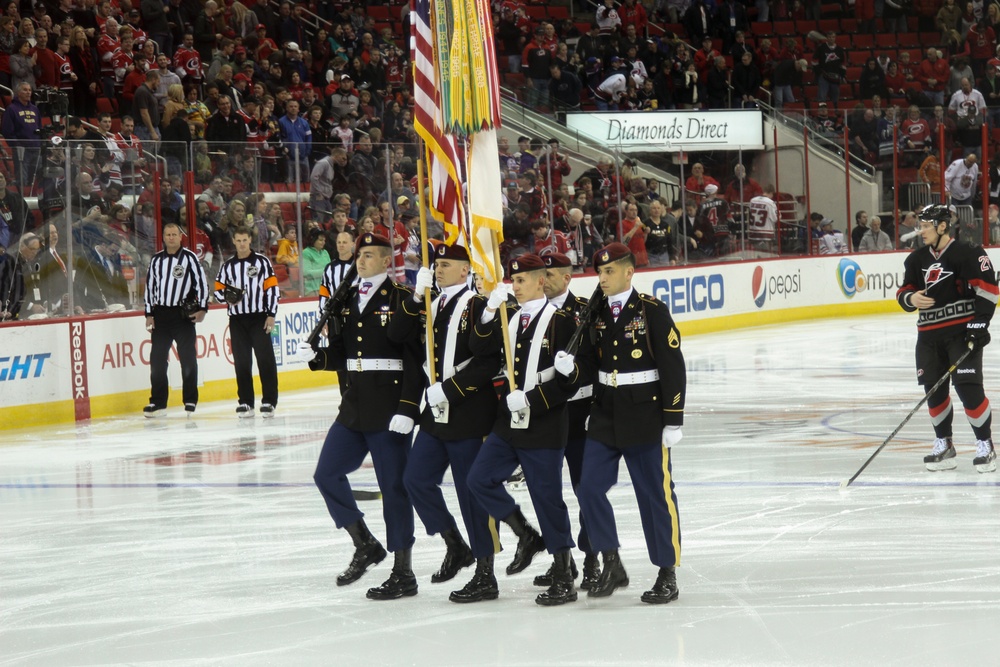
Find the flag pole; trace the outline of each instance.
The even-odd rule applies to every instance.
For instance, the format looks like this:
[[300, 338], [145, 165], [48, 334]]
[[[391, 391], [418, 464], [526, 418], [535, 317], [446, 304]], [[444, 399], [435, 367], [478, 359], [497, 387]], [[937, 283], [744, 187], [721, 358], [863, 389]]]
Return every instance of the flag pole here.
[[[427, 225], [426, 208], [424, 204], [425, 194], [424, 166], [422, 157], [417, 159], [417, 196], [420, 224], [422, 267], [429, 268]], [[434, 384], [436, 380], [436, 367], [433, 348], [434, 342], [432, 316], [431, 318], [432, 298], [430, 288], [425, 288], [424, 299], [426, 331], [426, 339], [428, 366], [428, 373], [430, 384]], [[418, 146], [422, 149], [423, 143], [418, 141]]]
[[[514, 373], [513, 355], [509, 338], [508, 318], [506, 304], [506, 302], [499, 307], [501, 320], [503, 345], [508, 379], [509, 384], [512, 391], [516, 389], [516, 385]], [[496, 231], [491, 230], [491, 242], [494, 258], [494, 266], [500, 268], [501, 262], [498, 237]]]

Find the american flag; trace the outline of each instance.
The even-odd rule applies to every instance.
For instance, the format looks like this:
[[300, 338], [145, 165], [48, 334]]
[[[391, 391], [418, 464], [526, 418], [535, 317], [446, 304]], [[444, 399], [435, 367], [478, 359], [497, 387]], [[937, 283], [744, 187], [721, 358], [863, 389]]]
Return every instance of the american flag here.
[[461, 164], [458, 159], [457, 145], [454, 136], [445, 134], [442, 130], [442, 120], [433, 33], [431, 29], [430, 0], [414, 0], [411, 16], [411, 59], [414, 65], [414, 128], [425, 144], [428, 168], [428, 184], [430, 188], [430, 204], [432, 215], [445, 224], [447, 243], [454, 242], [462, 229], [464, 217], [460, 181]]

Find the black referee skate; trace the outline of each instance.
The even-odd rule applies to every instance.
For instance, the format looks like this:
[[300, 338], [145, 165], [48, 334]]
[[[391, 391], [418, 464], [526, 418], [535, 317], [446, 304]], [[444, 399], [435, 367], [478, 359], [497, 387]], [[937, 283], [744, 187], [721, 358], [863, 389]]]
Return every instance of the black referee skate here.
[[267, 403], [261, 404], [260, 410], [261, 416], [266, 419], [273, 418], [275, 409], [273, 405]]
[[973, 461], [976, 470], [980, 473], [994, 472], [997, 468], [996, 463], [996, 454], [991, 438], [984, 440], [977, 440], [977, 454]]
[[641, 597], [641, 601], [650, 604], [663, 604], [671, 602], [678, 598], [679, 593], [676, 581], [675, 571], [673, 567], [664, 567], [659, 570], [658, 577], [652, 589], [644, 592]]
[[924, 457], [924, 463], [929, 471], [941, 471], [953, 469], [957, 467], [956, 454], [951, 437], [935, 439], [933, 449], [931, 454]]
[[236, 409], [236, 413], [237, 417], [241, 419], [250, 418], [254, 418], [254, 408], [248, 405], [244, 404], [239, 404]]
[[143, 408], [143, 414], [145, 418], [153, 418], [165, 416], [166, 407], [162, 406], [158, 406], [154, 404], [149, 404]]

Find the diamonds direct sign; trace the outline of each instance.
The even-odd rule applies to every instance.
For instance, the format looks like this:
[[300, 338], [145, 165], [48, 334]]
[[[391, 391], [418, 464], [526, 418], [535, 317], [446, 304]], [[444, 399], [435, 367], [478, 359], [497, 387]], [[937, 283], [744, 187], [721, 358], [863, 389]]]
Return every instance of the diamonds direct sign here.
[[762, 111], [755, 110], [697, 111], [677, 110], [673, 111], [628, 112], [580, 112], [567, 114], [567, 127], [605, 146], [629, 149], [680, 151], [712, 150], [722, 148], [751, 150], [764, 148]]

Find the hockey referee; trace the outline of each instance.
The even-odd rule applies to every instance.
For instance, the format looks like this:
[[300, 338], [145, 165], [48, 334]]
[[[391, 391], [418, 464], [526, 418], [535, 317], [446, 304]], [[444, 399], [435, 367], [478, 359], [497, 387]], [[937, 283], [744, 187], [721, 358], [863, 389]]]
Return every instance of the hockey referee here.
[[236, 254], [221, 265], [215, 286], [215, 295], [218, 300], [228, 302], [229, 324], [233, 359], [236, 375], [239, 405], [235, 411], [240, 418], [253, 418], [255, 401], [252, 371], [252, 354], [256, 357], [262, 389], [261, 415], [265, 418], [273, 417], [278, 395], [277, 367], [270, 335], [274, 325], [279, 299], [278, 281], [268, 258], [251, 250], [251, 232], [245, 228], [238, 228], [232, 233]]
[[167, 374], [168, 357], [172, 343], [176, 343], [182, 374], [184, 407], [189, 414], [195, 411], [199, 396], [195, 325], [203, 320], [207, 312], [208, 284], [206, 275], [196, 255], [191, 250], [181, 247], [182, 235], [180, 227], [174, 223], [167, 223], [163, 229], [164, 249], [153, 255], [147, 274], [144, 301], [147, 331], [151, 332], [150, 376], [151, 388], [150, 402], [143, 410], [145, 417], [150, 418], [163, 414], [166, 408], [169, 390]]

